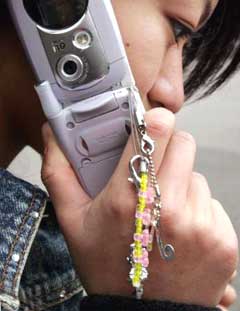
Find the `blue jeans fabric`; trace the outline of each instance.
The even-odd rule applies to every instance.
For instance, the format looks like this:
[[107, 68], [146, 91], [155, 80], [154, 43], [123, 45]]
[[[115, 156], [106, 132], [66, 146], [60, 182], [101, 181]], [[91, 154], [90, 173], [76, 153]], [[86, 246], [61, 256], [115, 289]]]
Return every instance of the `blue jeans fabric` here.
[[83, 289], [74, 269], [66, 244], [58, 226], [51, 202], [48, 199], [47, 194], [38, 188], [24, 181], [18, 179], [5, 170], [0, 169], [0, 306], [2, 311], [32, 310], [65, 311], [79, 311], [80, 300], [83, 295]]

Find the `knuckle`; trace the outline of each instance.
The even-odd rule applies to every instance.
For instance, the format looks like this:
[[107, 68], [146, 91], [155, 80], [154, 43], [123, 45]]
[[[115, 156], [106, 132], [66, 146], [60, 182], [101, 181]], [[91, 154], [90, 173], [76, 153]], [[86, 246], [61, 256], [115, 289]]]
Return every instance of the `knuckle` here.
[[[220, 226], [223, 224], [223, 227], [220, 227], [220, 232], [218, 231], [218, 235], [216, 238], [216, 242], [217, 246], [216, 248], [218, 252], [218, 257], [224, 262], [225, 272], [231, 277], [237, 267], [238, 262], [239, 258], [239, 248], [238, 239], [237, 235], [229, 218], [220, 202], [215, 199], [212, 199], [212, 205], [217, 213], [221, 216], [221, 221]], [[220, 235], [219, 233], [224, 233]]]
[[192, 224], [191, 232], [192, 232], [193, 239], [198, 246], [202, 251], [204, 253], [208, 253], [211, 249], [212, 243], [210, 243], [210, 241], [208, 237], [208, 232], [206, 227], [203, 222], [199, 222], [194, 222], [194, 224]]
[[41, 178], [45, 186], [47, 187], [56, 180], [60, 177], [58, 173], [58, 169], [57, 171], [56, 168], [53, 167], [47, 157], [48, 156], [45, 156], [41, 170]]
[[120, 221], [126, 221], [126, 219], [133, 219], [137, 201], [136, 199], [136, 195], [133, 191], [129, 191], [128, 195], [124, 194], [123, 193], [121, 187], [119, 187], [119, 184], [115, 184], [115, 182], [111, 181], [108, 185], [104, 194], [105, 198], [105, 201], [109, 207], [109, 211], [114, 218], [119, 220]]
[[220, 209], [220, 208], [223, 209], [223, 207], [221, 203], [217, 200], [213, 198], [211, 200], [213, 206], [214, 206]]
[[192, 175], [192, 179], [196, 182], [202, 184], [200, 183], [204, 183], [207, 184], [207, 180], [205, 176], [197, 172], [193, 172]]
[[183, 131], [176, 131], [173, 138], [177, 140], [180, 143], [184, 144], [190, 148], [194, 151], [196, 150], [196, 142], [194, 138], [190, 133]]
[[49, 154], [45, 154], [43, 161], [43, 163], [41, 169], [41, 178], [43, 183], [47, 188], [52, 185], [56, 184], [60, 181], [66, 180], [66, 183], [68, 179], [72, 177], [74, 173], [73, 172], [70, 164], [68, 163], [64, 166], [61, 167], [55, 166], [53, 162], [48, 155]]
[[220, 256], [222, 262], [224, 262], [223, 273], [224, 273], [230, 277], [232, 276], [238, 265], [239, 256], [238, 255], [238, 246], [237, 239], [230, 239], [226, 241], [223, 241], [219, 251], [219, 258]]
[[161, 214], [161, 225], [166, 236], [167, 237], [173, 240], [177, 233], [177, 229], [179, 226], [179, 218], [176, 212], [172, 206], [172, 205], [168, 203], [167, 206], [165, 204]]
[[207, 194], [211, 197], [211, 190], [210, 190], [208, 182], [205, 176], [199, 173], [195, 172], [193, 172], [190, 181], [190, 190], [188, 191], [192, 191], [193, 190], [195, 192], [201, 191], [202, 193]]
[[[196, 219], [191, 225], [191, 231], [192, 241], [195, 241], [195, 245], [198, 245], [198, 248], [201, 250], [202, 254], [206, 254], [210, 258], [214, 259], [216, 266], [221, 267], [221, 272], [224, 277], [230, 278], [236, 269], [238, 264], [238, 240], [236, 235], [234, 231], [228, 231], [227, 235], [220, 234], [224, 231], [214, 228], [212, 222], [211, 225], [203, 219]], [[218, 201], [214, 200], [216, 204], [221, 205]]]
[[43, 162], [43, 165], [41, 169], [41, 177], [42, 181], [46, 187], [47, 186], [51, 183], [51, 181], [55, 179], [56, 172], [53, 169], [46, 161], [44, 164]]

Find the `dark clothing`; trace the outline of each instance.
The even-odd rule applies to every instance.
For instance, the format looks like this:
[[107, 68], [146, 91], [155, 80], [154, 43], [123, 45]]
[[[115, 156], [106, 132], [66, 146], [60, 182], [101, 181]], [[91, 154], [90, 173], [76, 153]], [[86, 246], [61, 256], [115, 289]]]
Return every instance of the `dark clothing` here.
[[92, 296], [83, 298], [81, 305], [81, 310], [88, 311], [134, 311], [193, 311], [216, 311], [220, 309], [216, 308], [207, 308], [199, 306], [193, 305], [179, 304], [166, 301], [161, 302], [157, 301], [137, 300], [133, 298], [129, 298], [118, 296], [112, 297], [114, 296], [101, 296], [95, 295], [97, 296]]

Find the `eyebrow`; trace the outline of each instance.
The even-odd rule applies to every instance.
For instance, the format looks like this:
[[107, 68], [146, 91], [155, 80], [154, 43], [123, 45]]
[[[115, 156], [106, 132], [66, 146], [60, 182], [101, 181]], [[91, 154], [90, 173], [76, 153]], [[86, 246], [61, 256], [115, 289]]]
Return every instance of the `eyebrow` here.
[[205, 6], [202, 14], [200, 18], [199, 25], [200, 26], [209, 18], [212, 11], [212, 9], [211, 0], [205, 0]]

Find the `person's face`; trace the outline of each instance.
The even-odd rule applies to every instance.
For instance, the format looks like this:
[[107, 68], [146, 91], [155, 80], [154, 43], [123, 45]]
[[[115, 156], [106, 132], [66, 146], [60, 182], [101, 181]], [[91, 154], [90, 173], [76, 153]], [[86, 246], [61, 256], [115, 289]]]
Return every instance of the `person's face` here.
[[208, 20], [219, 0], [117, 0], [111, 0], [115, 11], [129, 59], [130, 64], [145, 105], [146, 109], [161, 105], [176, 113], [182, 106], [184, 101], [182, 62], [182, 54], [184, 45], [187, 40], [186, 36], [188, 32], [187, 28], [196, 31]]

